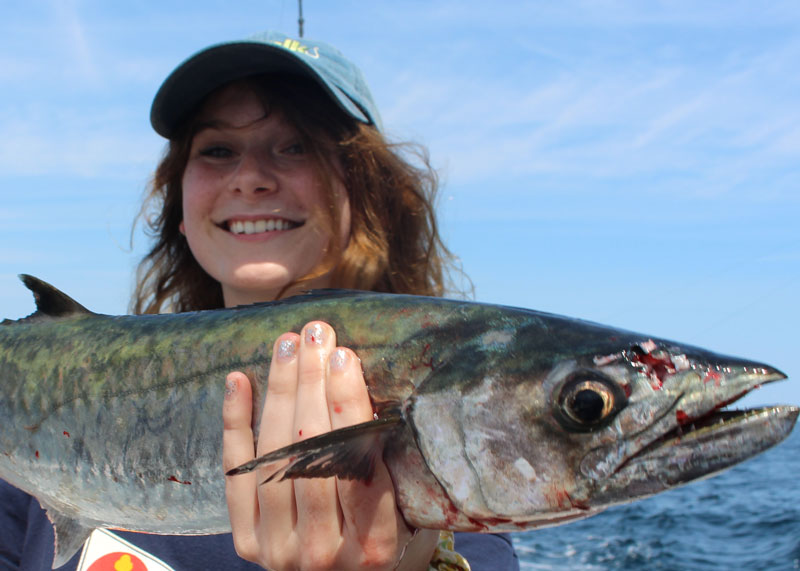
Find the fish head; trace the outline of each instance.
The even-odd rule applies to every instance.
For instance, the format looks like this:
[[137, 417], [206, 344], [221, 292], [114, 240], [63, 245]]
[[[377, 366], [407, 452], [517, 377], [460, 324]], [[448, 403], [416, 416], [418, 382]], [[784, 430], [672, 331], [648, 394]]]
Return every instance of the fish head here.
[[572, 319], [538, 313], [511, 327], [508, 319], [492, 325], [435, 372], [437, 378], [423, 384], [411, 400], [407, 413], [423, 457], [457, 512], [463, 515], [464, 529], [493, 530], [518, 530], [559, 524], [594, 514], [612, 505], [632, 501], [711, 474], [753, 456], [787, 436], [797, 416], [796, 407], [780, 407], [747, 413], [720, 412], [722, 408], [764, 383], [785, 378], [781, 372], [764, 364], [720, 355], [705, 350]]

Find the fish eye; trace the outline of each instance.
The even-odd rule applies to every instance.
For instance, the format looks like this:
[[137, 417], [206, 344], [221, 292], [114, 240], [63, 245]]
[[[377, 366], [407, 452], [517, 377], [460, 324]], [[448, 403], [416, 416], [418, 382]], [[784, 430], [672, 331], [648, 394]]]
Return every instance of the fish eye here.
[[625, 405], [625, 396], [618, 386], [611, 380], [593, 371], [580, 371], [575, 373], [564, 383], [557, 400], [557, 416], [564, 427], [572, 431], [590, 432], [602, 427]]

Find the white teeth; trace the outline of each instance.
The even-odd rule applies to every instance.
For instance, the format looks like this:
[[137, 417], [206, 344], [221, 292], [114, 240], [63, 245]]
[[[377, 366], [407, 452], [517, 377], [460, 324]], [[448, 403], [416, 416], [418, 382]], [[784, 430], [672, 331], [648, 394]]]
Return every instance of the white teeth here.
[[240, 220], [231, 221], [228, 225], [231, 232], [235, 234], [251, 234], [275, 231], [288, 230], [291, 226], [288, 221], [280, 219], [273, 219], [263, 220], [250, 221], [238, 221]]

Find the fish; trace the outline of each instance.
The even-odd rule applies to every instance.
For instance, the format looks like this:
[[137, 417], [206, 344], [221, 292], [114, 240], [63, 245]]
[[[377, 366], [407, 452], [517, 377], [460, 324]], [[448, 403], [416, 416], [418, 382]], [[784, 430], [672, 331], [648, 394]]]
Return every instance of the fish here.
[[326, 289], [272, 302], [225, 309], [161, 315], [106, 315], [94, 313], [61, 291], [30, 275], [21, 275], [22, 282], [33, 292], [37, 309], [29, 317], [0, 323], [0, 478], [36, 497], [55, 526], [54, 568], [65, 564], [97, 527], [165, 534], [212, 534], [229, 532], [221, 454], [223, 379], [229, 371], [242, 370], [253, 382], [255, 427], [260, 424], [273, 340], [284, 331], [299, 331], [308, 321], [323, 320], [335, 327], [338, 342], [359, 354], [376, 419], [302, 441], [232, 470], [229, 477], [257, 469], [266, 479], [333, 476], [368, 481], [376, 462], [382, 458], [391, 474], [398, 508], [411, 527], [485, 532], [525, 530], [565, 523], [717, 473], [782, 441], [794, 427], [799, 409], [788, 404], [734, 412], [726, 407], [762, 384], [787, 378], [772, 366], [582, 320], [526, 309], [431, 297]]

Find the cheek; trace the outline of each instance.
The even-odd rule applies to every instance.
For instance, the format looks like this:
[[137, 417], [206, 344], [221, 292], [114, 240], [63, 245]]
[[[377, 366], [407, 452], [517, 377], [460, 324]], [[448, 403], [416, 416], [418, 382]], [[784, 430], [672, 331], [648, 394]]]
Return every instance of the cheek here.
[[351, 232], [351, 211], [349, 198], [346, 191], [342, 188], [341, 194], [337, 201], [337, 207], [340, 214], [339, 236], [342, 249], [346, 248], [348, 244]]
[[209, 179], [198, 172], [199, 169], [187, 166], [182, 179], [182, 205], [184, 224], [187, 222], [191, 223], [193, 217], [201, 213], [208, 205], [211, 195], [208, 182]]
[[182, 219], [179, 226], [179, 230], [186, 238], [190, 248], [197, 258], [197, 249], [204, 234], [204, 222], [207, 218], [212, 206], [212, 201], [206, 185], [203, 184], [203, 178], [197, 175], [196, 169], [187, 169], [182, 180]]

